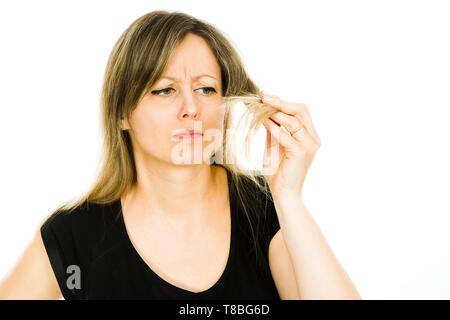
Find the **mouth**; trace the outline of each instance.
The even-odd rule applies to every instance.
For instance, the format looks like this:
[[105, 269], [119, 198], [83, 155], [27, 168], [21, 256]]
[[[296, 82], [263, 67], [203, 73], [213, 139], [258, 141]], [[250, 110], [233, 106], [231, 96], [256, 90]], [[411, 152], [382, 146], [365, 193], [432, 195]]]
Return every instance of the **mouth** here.
[[203, 137], [203, 133], [199, 131], [191, 130], [185, 130], [183, 131], [178, 133], [173, 136], [176, 138], [182, 139], [185, 138], [190, 138]]

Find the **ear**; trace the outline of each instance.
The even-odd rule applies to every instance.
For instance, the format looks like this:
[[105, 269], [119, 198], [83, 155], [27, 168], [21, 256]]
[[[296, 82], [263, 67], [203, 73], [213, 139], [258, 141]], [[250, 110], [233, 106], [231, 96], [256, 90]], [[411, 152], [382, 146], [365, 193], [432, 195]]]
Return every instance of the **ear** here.
[[121, 130], [126, 130], [130, 129], [130, 127], [129, 123], [127, 119], [123, 119], [123, 117], [120, 121], [120, 126]]

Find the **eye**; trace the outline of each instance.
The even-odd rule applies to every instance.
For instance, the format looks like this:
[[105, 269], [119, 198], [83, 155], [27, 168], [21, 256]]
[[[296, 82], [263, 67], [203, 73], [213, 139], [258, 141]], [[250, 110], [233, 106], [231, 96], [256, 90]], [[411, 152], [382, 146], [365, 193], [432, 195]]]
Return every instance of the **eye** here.
[[[206, 94], [209, 95], [216, 92], [216, 90], [212, 87], [204, 87], [199, 89], [204, 90], [206, 90], [207, 93]], [[203, 92], [205, 93], [205, 91]]]
[[174, 90], [174, 89], [170, 87], [168, 88], [163, 88], [165, 89], [151, 91], [151, 92], [153, 95], [162, 96], [167, 96], [167, 94], [160, 94], [162, 93], [166, 93], [170, 90]]
[[[169, 87], [163, 89], [151, 91], [152, 94], [158, 96], [167, 96], [170, 90], [176, 90], [173, 88]], [[203, 93], [207, 94], [205, 95], [210, 95], [217, 92], [216, 91], [215, 88], [211, 87], [201, 87], [203, 88], [199, 88], [199, 90], [203, 90]]]

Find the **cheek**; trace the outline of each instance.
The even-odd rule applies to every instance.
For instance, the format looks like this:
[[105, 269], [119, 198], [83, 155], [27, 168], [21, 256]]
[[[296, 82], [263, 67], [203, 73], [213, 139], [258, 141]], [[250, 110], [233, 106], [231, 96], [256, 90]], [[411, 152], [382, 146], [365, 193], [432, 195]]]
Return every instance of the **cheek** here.
[[137, 110], [133, 114], [131, 121], [131, 124], [133, 132], [136, 137], [147, 136], [153, 132], [158, 130], [158, 124], [161, 125], [157, 118], [153, 115], [143, 110]]
[[209, 128], [213, 128], [222, 129], [223, 125], [224, 117], [225, 113], [223, 109], [223, 108], [218, 107], [218, 108], [208, 113], [205, 118], [207, 119], [207, 127]]
[[153, 111], [152, 113], [140, 111], [134, 113], [131, 120], [132, 134], [134, 140], [137, 145], [137, 148], [142, 150], [146, 153], [151, 153], [155, 154], [162, 150], [168, 143], [167, 138], [168, 126], [161, 117], [157, 117]]

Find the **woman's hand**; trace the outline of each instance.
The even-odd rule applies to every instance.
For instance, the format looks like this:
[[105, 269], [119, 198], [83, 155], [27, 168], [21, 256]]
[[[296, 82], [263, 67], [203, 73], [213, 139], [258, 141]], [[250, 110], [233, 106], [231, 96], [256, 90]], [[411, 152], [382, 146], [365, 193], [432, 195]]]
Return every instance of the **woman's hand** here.
[[[322, 143], [313, 125], [312, 120], [306, 105], [302, 103], [294, 103], [285, 101], [276, 96], [266, 94], [262, 92], [261, 96], [264, 103], [281, 110], [262, 122], [268, 131], [264, 159], [264, 165], [262, 174], [265, 175], [271, 192], [274, 197], [282, 197], [287, 196], [302, 197], [302, 189], [307, 173], [317, 151]], [[282, 125], [288, 132], [284, 131]]]

